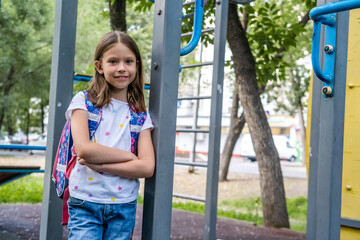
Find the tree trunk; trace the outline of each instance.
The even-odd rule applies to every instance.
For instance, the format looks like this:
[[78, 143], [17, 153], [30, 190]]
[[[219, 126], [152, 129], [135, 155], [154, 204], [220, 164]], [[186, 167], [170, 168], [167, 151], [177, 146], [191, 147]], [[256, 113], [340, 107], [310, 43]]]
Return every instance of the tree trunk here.
[[303, 109], [301, 101], [301, 99], [299, 99], [297, 109], [299, 115], [300, 133], [301, 138], [302, 156], [302, 164], [305, 165], [306, 161], [306, 131], [304, 119], [303, 113]]
[[6, 79], [6, 81], [4, 89], [3, 96], [1, 96], [5, 99], [3, 103], [3, 104], [0, 109], [0, 131], [1, 129], [3, 124], [5, 113], [7, 102], [8, 101], [7, 99], [9, 95], [9, 93], [11, 89], [14, 85], [13, 78], [14, 80], [15, 70], [14, 66], [11, 66], [10, 70]]
[[284, 227], [289, 228], [289, 224], [283, 180], [279, 157], [274, 143], [269, 125], [260, 98], [256, 75], [255, 61], [253, 56], [245, 33], [239, 19], [237, 11], [237, 6], [233, 4], [229, 4], [227, 39], [233, 56], [236, 79], [236, 83], [239, 91], [239, 98], [243, 107], [245, 116], [250, 132], [259, 167], [260, 175], [260, 182], [263, 210], [264, 225], [268, 227]]
[[119, 30], [125, 32], [127, 31], [126, 24], [126, 0], [116, 0], [112, 3], [111, 4], [112, 0], [109, 0], [110, 17], [110, 21], [111, 27], [113, 30]]
[[44, 124], [45, 112], [44, 110], [45, 106], [44, 101], [42, 98], [40, 102], [41, 118], [41, 133], [44, 134], [44, 130], [45, 128]]
[[237, 90], [235, 90], [233, 96], [232, 108], [231, 113], [230, 127], [229, 131], [224, 147], [224, 148], [221, 156], [220, 165], [219, 181], [226, 181], [227, 179], [228, 171], [230, 163], [230, 162], [235, 145], [240, 135], [245, 124], [245, 118], [243, 112], [240, 117], [236, 116], [238, 115], [238, 108], [239, 98]]
[[[25, 135], [26, 133], [26, 143], [29, 144], [29, 140], [30, 126], [30, 107], [26, 109], [27, 113], [26, 126]], [[30, 100], [28, 101], [30, 102]], [[30, 105], [30, 103], [28, 104]]]

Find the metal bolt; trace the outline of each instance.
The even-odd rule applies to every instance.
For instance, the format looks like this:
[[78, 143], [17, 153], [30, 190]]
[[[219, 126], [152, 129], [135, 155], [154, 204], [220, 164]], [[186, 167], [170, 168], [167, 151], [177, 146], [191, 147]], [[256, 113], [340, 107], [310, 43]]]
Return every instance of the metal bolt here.
[[221, 4], [221, 1], [216, 1], [216, 4], [219, 5]]
[[154, 68], [155, 70], [158, 69], [158, 63], [154, 63]]
[[326, 45], [324, 48], [325, 53], [330, 54], [332, 53], [334, 49], [332, 45]]
[[352, 189], [351, 185], [346, 185], [346, 190], [350, 191]]
[[162, 14], [162, 10], [160, 8], [157, 13], [157, 15], [161, 15]]
[[331, 95], [332, 91], [332, 88], [330, 86], [326, 86], [322, 88], [322, 93], [325, 95]]

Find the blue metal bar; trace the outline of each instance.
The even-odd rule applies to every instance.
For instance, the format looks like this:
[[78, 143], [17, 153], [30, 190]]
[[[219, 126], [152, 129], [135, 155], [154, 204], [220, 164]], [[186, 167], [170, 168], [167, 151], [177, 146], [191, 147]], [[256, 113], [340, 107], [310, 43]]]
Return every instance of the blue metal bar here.
[[203, 0], [196, 0], [195, 3], [195, 16], [193, 28], [193, 34], [191, 39], [187, 46], [184, 47], [180, 49], [180, 56], [183, 56], [188, 54], [192, 51], [194, 50], [194, 49], [197, 45], [200, 39], [202, 29], [203, 13]]
[[44, 150], [44, 151], [46, 150], [46, 146], [36, 146], [24, 145], [18, 144], [15, 144], [11, 145], [0, 145], [0, 149], [12, 149], [29, 150]]
[[0, 172], [18, 173], [44, 173], [44, 170], [28, 169], [0, 169]]
[[78, 82], [83, 81], [87, 82], [91, 81], [92, 77], [93, 76], [78, 74], [74, 74], [73, 79], [74, 82]]
[[[74, 74], [73, 79], [74, 82], [88, 82], [92, 80], [92, 76], [88, 75], [76, 74]], [[144, 87], [145, 90], [149, 90], [150, 88], [150, 84], [145, 84]]]
[[[318, 78], [324, 82], [322, 90], [324, 97], [332, 97], [334, 93], [333, 91], [334, 83], [335, 50], [336, 40], [336, 12], [346, 11], [351, 9], [360, 8], [360, 0], [349, 0], [347, 1], [335, 2], [326, 4], [313, 8], [310, 12], [310, 16], [314, 22], [313, 33], [312, 56], [312, 61], [314, 72]], [[326, 25], [325, 31], [326, 31], [325, 35], [326, 41], [324, 50], [326, 54], [325, 53], [324, 60], [324, 67], [322, 72], [319, 62], [319, 52], [321, 29], [321, 24]]]
[[348, 1], [335, 2], [326, 4], [313, 8], [310, 12], [310, 18], [314, 20], [315, 21], [317, 17], [328, 14], [333, 13], [350, 10], [357, 8], [360, 8], [360, 1], [358, 0], [346, 0]]
[[[331, 29], [336, 29], [336, 20], [334, 15], [330, 16], [332, 17], [319, 17], [315, 20], [314, 21], [313, 33], [312, 54], [312, 62], [314, 71], [317, 77], [321, 80], [329, 84], [333, 82], [333, 69], [332, 69], [328, 72], [324, 73], [321, 69], [319, 62], [319, 48], [320, 44], [321, 26], [322, 23], [326, 23], [327, 27], [326, 26], [326, 30]], [[331, 36], [331, 40], [335, 40], [336, 36]], [[325, 35], [329, 38], [329, 34]], [[331, 45], [335, 47], [335, 44]], [[333, 57], [336, 54], [332, 54]]]
[[351, 228], [360, 229], [360, 220], [347, 218], [341, 218], [341, 226], [349, 227]]

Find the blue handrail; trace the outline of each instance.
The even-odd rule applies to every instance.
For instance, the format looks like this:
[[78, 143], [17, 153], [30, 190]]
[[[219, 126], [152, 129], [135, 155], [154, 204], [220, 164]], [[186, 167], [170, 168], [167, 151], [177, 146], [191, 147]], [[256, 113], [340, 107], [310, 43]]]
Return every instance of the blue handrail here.
[[79, 82], [83, 81], [88, 82], [92, 80], [92, 76], [80, 74], [75, 73], [73, 77], [73, 81], [75, 82]]
[[356, 8], [360, 8], [360, 1], [358, 0], [348, 0], [346, 1], [337, 2], [329, 3], [324, 5], [318, 6], [314, 8], [310, 11], [310, 18], [316, 21], [316, 18], [322, 15], [344, 11], [351, 10]]
[[0, 174], [1, 172], [12, 173], [44, 173], [44, 170], [38, 169], [0, 169]]
[[[313, 32], [312, 53], [312, 63], [314, 72], [318, 78], [324, 82], [323, 87], [323, 94], [329, 97], [333, 95], [332, 91], [334, 79], [335, 58], [336, 30], [336, 13], [341, 11], [345, 11], [357, 8], [360, 8], [360, 0], [346, 0], [348, 1], [335, 2], [315, 7], [310, 12], [310, 17], [314, 22]], [[324, 50], [326, 54], [325, 53], [324, 60], [324, 71], [322, 71], [319, 62], [319, 54], [320, 40], [321, 24], [326, 25], [325, 42], [325, 46]]]
[[[319, 63], [319, 54], [320, 40], [321, 28], [321, 24], [324, 24], [332, 28], [336, 28], [336, 20], [334, 16], [330, 16], [323, 16], [319, 17], [315, 20], [314, 21], [313, 34], [312, 51], [311, 55], [314, 72], [319, 79], [327, 83], [328, 83], [332, 82], [334, 77], [333, 68], [328, 71], [325, 73], [322, 71]], [[336, 39], [332, 39], [333, 42]]]
[[10, 144], [6, 145], [6, 144], [4, 145], [0, 145], [0, 149], [12, 149], [29, 150], [44, 150], [44, 151], [46, 150], [46, 146], [33, 146], [29, 145], [15, 144]]
[[203, 0], [195, 0], [195, 15], [194, 19], [193, 32], [192, 37], [190, 41], [186, 46], [181, 48], [180, 51], [180, 56], [183, 56], [188, 54], [192, 51], [194, 50], [194, 49], [197, 45], [200, 39], [202, 29], [203, 13]]

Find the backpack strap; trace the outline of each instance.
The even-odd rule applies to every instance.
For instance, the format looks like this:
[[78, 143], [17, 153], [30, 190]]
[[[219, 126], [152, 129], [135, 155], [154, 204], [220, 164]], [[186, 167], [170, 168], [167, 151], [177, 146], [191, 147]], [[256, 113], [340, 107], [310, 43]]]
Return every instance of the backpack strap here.
[[131, 114], [130, 123], [131, 143], [131, 152], [135, 154], [137, 154], [137, 142], [139, 134], [143, 125], [145, 121], [147, 116], [147, 112], [137, 112], [134, 107], [133, 105], [131, 106], [130, 107], [130, 116]]
[[[100, 123], [102, 116], [102, 108], [97, 107], [92, 104], [88, 97], [87, 91], [83, 91], [85, 98], [85, 104], [87, 109], [88, 115], [88, 120], [89, 136], [90, 140], [91, 140], [95, 133]], [[75, 157], [71, 157], [68, 162], [67, 164], [66, 173], [66, 178], [68, 179], [70, 178], [70, 174], [72, 170], [75, 165], [76, 159]], [[75, 146], [72, 143], [71, 148], [72, 156], [76, 156]], [[71, 136], [71, 140], [72, 142], [72, 138]]]
[[89, 100], [87, 91], [83, 91], [85, 96], [85, 102], [88, 113], [88, 117], [89, 135], [90, 139], [94, 136], [95, 132], [97, 129], [100, 123], [102, 116], [102, 108], [99, 108], [93, 105], [90, 100]]
[[[55, 159], [53, 170], [52, 178], [56, 185], [56, 189], [58, 197], [62, 197], [67, 186], [71, 171], [75, 164], [76, 158], [75, 159], [76, 154], [73, 143], [73, 138], [72, 140], [70, 121], [67, 121], [63, 129], [60, 139]], [[88, 97], [87, 91], [84, 91], [85, 100], [85, 104], [88, 112], [88, 116], [89, 134], [90, 139], [94, 136], [95, 132], [99, 125], [102, 117], [102, 108], [98, 108], [94, 106], [91, 102]]]

